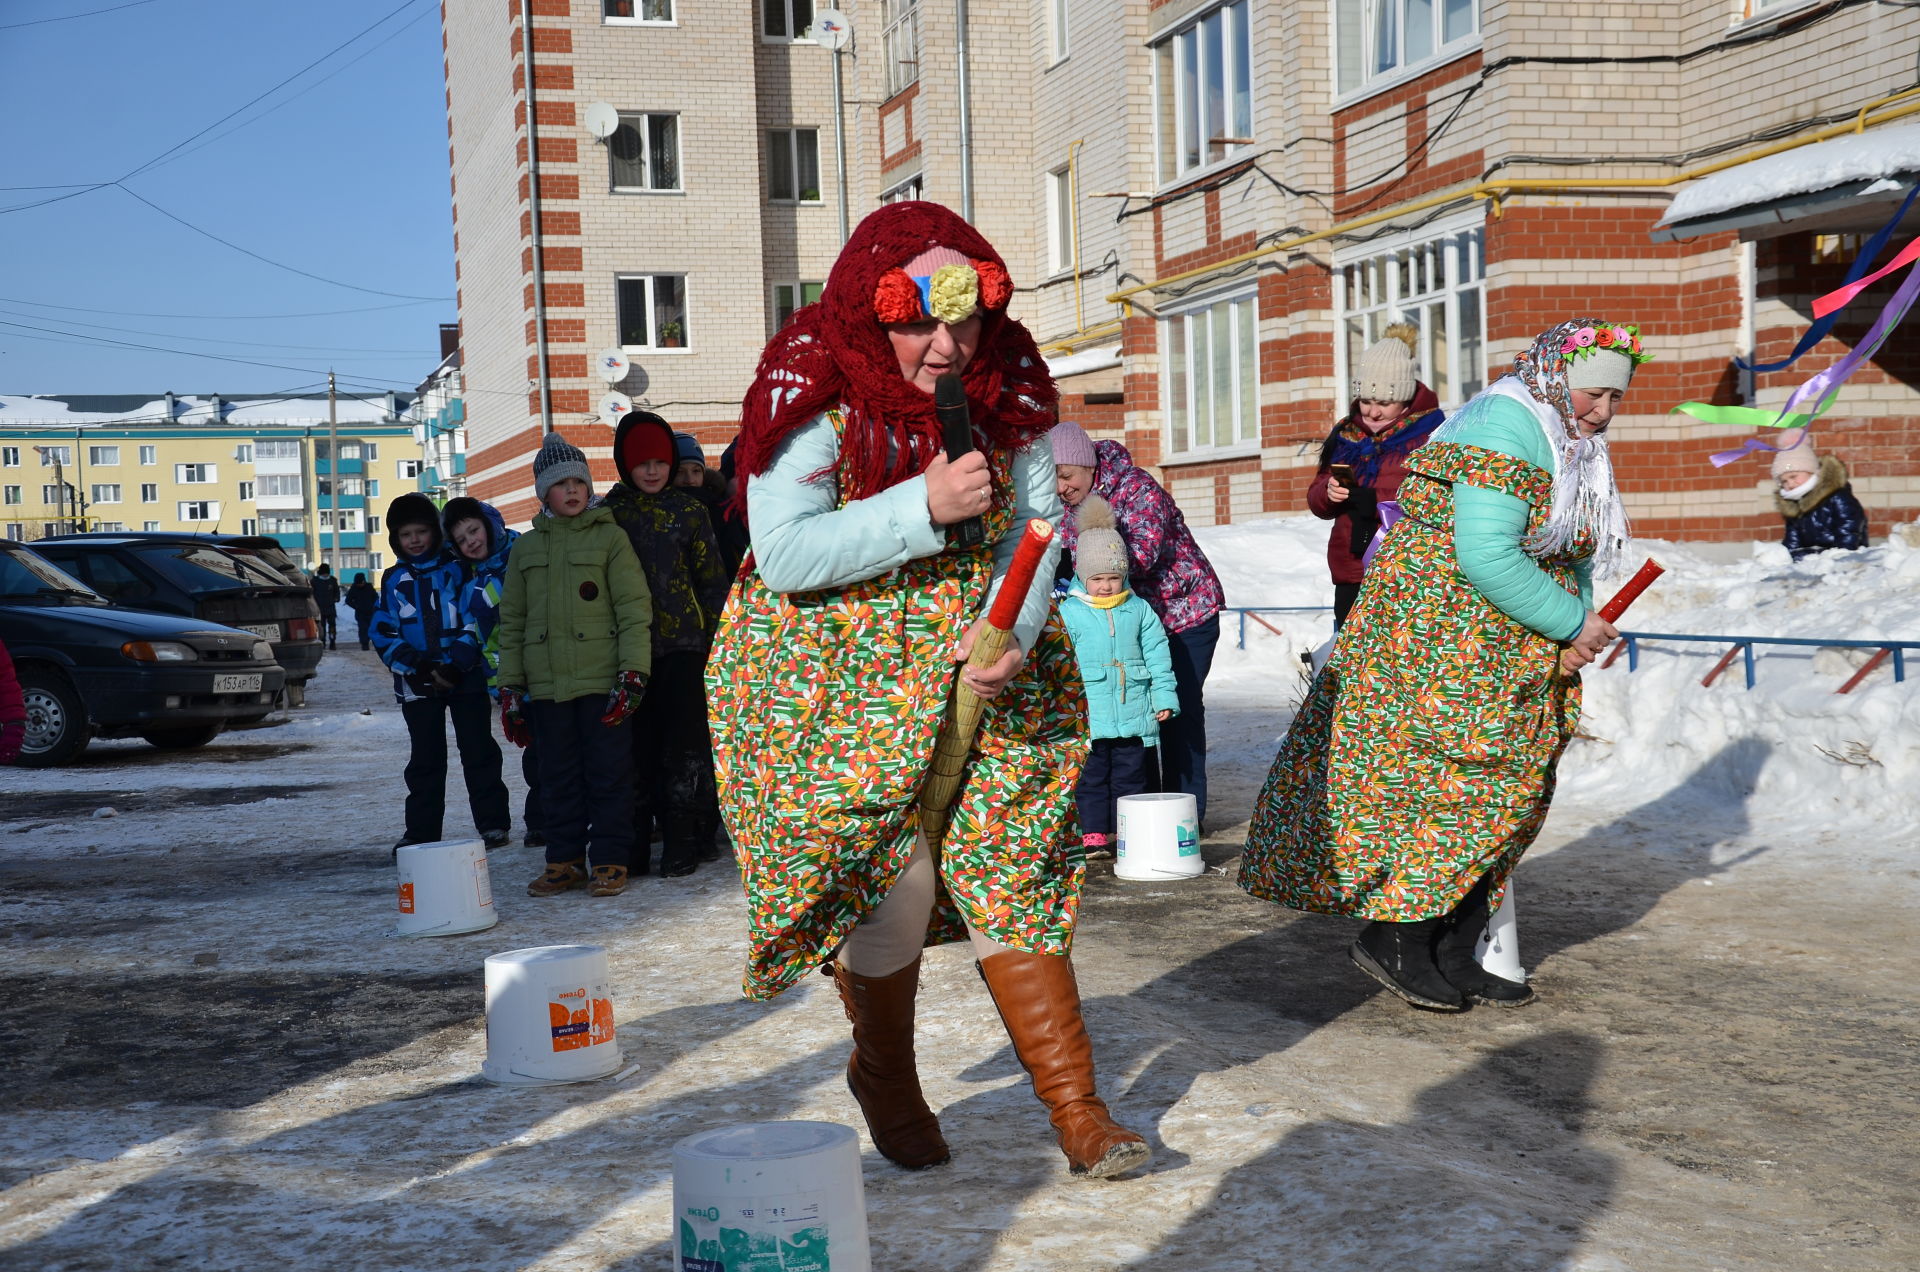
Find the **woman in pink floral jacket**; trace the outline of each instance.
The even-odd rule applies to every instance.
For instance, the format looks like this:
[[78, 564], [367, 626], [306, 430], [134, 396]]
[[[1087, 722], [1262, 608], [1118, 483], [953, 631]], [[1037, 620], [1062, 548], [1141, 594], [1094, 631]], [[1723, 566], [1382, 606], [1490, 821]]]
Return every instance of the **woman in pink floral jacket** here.
[[1154, 610], [1168, 633], [1180, 709], [1160, 730], [1160, 790], [1193, 793], [1202, 825], [1207, 805], [1206, 748], [1203, 688], [1219, 636], [1219, 614], [1225, 600], [1219, 578], [1194, 538], [1172, 496], [1114, 440], [1091, 441], [1080, 425], [1062, 422], [1049, 433], [1057, 463], [1059, 493], [1065, 506], [1063, 560], [1072, 560], [1077, 537], [1076, 509], [1089, 492], [1100, 494], [1111, 505], [1118, 530], [1128, 549], [1132, 568], [1128, 586]]

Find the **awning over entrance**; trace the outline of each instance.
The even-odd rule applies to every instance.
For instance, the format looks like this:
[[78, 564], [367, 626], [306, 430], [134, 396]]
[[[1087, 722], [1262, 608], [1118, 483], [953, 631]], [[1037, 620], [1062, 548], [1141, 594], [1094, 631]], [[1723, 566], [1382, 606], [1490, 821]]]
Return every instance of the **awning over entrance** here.
[[1905, 124], [1840, 137], [1760, 158], [1706, 177], [1680, 191], [1651, 235], [1657, 241], [1683, 239], [1716, 232], [1737, 231], [1744, 240], [1769, 238], [1796, 231], [1849, 232], [1877, 230], [1920, 176], [1920, 124]]

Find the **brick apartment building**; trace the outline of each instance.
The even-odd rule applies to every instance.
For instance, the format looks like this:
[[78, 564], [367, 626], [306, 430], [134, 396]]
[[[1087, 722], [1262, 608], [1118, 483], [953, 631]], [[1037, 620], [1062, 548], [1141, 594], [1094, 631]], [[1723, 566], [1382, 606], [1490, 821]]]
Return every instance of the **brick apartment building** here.
[[[1684, 399], [1771, 404], [1850, 346], [1894, 280], [1871, 288], [1829, 338], [1788, 371], [1744, 376], [1736, 357], [1781, 358], [1810, 321], [1810, 299], [1838, 283], [1862, 236], [1885, 221], [1920, 174], [1920, 93], [1913, 93], [1920, 10], [1862, 0], [1676, 0], [1672, 3], [1505, 0], [972, 0], [847, 0], [853, 31], [835, 112], [832, 52], [807, 40], [810, 0], [759, 0], [722, 9], [685, 0], [491, 0], [442, 6], [472, 488], [522, 519], [533, 510], [528, 462], [541, 430], [541, 325], [552, 420], [612, 475], [590, 357], [619, 345], [634, 368], [617, 388], [717, 447], [726, 440], [761, 344], [791, 308], [814, 295], [840, 243], [836, 116], [841, 120], [850, 219], [893, 197], [933, 198], [966, 212], [1003, 251], [1022, 290], [1015, 305], [1054, 363], [1067, 416], [1127, 442], [1199, 524], [1300, 510], [1317, 443], [1342, 408], [1349, 360], [1390, 321], [1418, 325], [1424, 377], [1450, 406], [1470, 395], [1540, 328], [1580, 311], [1640, 324], [1658, 358], [1640, 374], [1616, 435], [1622, 481], [1643, 534], [1740, 539], [1776, 528], [1759, 460], [1714, 470], [1705, 458], [1740, 435], [1665, 413]], [[1893, 340], [1847, 389], [1818, 439], [1848, 461], [1877, 532], [1920, 511], [1920, 341]], [[522, 11], [531, 10], [541, 266], [535, 271]], [[585, 126], [591, 103], [612, 106], [620, 128], [602, 142]], [[1708, 211], [1661, 224], [1677, 191]]]

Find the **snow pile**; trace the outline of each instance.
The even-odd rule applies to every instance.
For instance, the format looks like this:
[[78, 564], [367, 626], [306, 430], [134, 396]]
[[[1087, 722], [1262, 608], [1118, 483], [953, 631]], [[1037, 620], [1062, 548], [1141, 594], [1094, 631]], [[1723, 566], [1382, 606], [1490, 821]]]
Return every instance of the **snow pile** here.
[[[1640, 644], [1638, 671], [1624, 657], [1586, 673], [1582, 733], [1561, 765], [1561, 802], [1620, 809], [1666, 796], [1715, 804], [1740, 803], [1782, 830], [1869, 832], [1881, 843], [1888, 825], [1906, 824], [1920, 780], [1920, 651], [1909, 651], [1913, 679], [1896, 685], [1890, 658], [1847, 696], [1835, 692], [1873, 651], [1802, 647], [1756, 647], [1756, 686], [1747, 691], [1738, 657], [1708, 689], [1698, 683], [1730, 645], [1654, 641]], [[1693, 545], [1640, 539], [1629, 553], [1633, 565], [1652, 555], [1668, 570], [1626, 615], [1625, 630], [1708, 635], [1920, 640], [1920, 523], [1899, 527], [1885, 544], [1858, 551], [1817, 554], [1794, 564], [1779, 543], [1756, 543], [1738, 560], [1734, 545]], [[1228, 605], [1306, 606], [1331, 604], [1324, 552], [1328, 523], [1302, 516], [1196, 530], [1197, 537], [1226, 584]], [[1278, 733], [1299, 696], [1299, 656], [1331, 632], [1330, 615], [1263, 615], [1285, 634], [1278, 637], [1247, 619], [1245, 650], [1234, 649], [1241, 619], [1227, 614], [1208, 702], [1254, 699], [1271, 712]], [[1596, 589], [1603, 600], [1617, 583], [1603, 582]]]
[[1704, 178], [1678, 192], [1660, 222], [1663, 226], [1799, 194], [1809, 193], [1860, 180], [1895, 177], [1920, 172], [1920, 123], [1873, 129], [1862, 134], [1844, 136], [1762, 158]]

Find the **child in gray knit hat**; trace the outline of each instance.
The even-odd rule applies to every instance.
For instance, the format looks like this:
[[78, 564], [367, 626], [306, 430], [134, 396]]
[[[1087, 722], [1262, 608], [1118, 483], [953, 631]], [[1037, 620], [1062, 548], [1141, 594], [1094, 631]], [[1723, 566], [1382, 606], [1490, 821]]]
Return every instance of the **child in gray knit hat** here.
[[1157, 765], [1149, 752], [1158, 745], [1158, 725], [1178, 712], [1178, 700], [1166, 631], [1150, 606], [1127, 588], [1129, 557], [1107, 502], [1091, 493], [1079, 504], [1075, 587], [1061, 603], [1059, 611], [1073, 642], [1089, 703], [1092, 747], [1076, 791], [1082, 830], [1082, 844], [1088, 855], [1110, 855], [1117, 826], [1117, 802], [1121, 797], [1149, 792], [1156, 786]]

